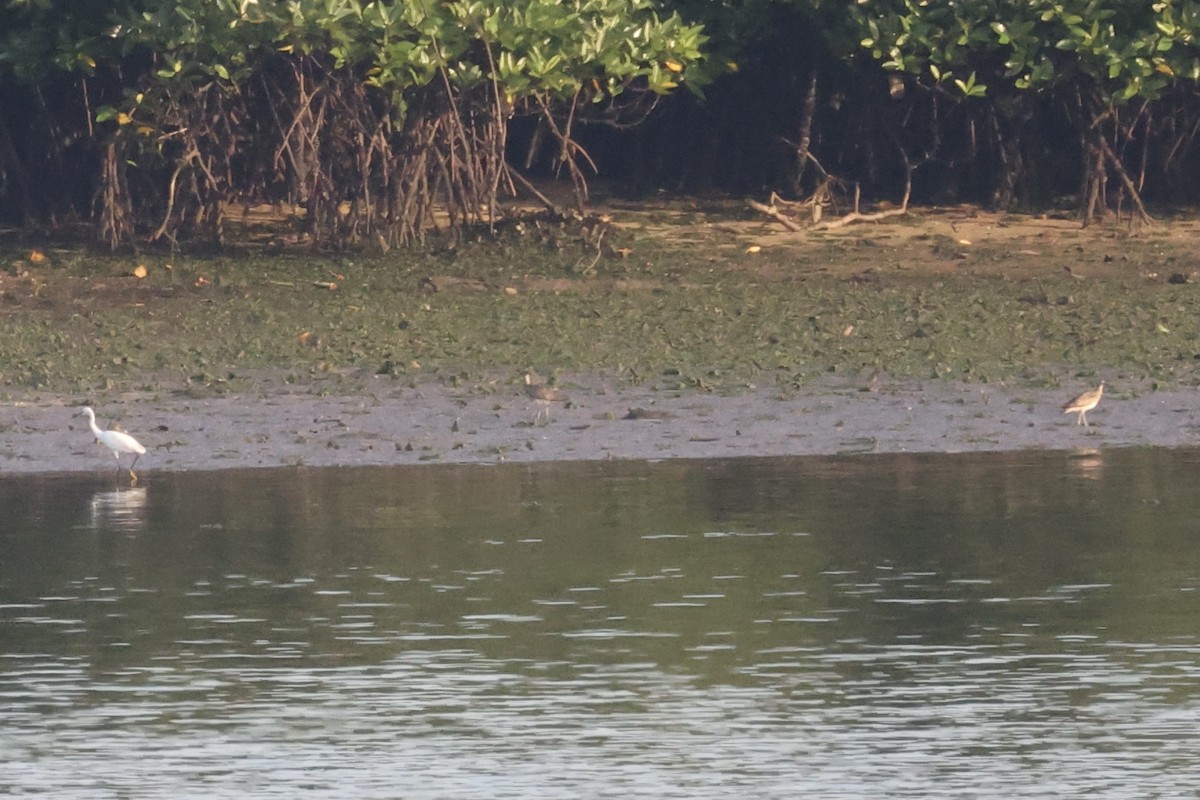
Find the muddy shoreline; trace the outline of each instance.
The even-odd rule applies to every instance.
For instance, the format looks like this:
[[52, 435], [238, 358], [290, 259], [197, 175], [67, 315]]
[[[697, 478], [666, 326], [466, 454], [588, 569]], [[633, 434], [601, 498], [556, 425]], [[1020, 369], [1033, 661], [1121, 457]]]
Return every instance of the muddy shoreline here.
[[[138, 464], [138, 473], [299, 466], [351, 466], [735, 457], [1076, 449], [1130, 446], [1190, 446], [1200, 441], [1200, 407], [1193, 388], [1158, 390], [1110, 378], [1110, 388], [1086, 429], [1060, 410], [1063, 402], [1089, 386], [1081, 381], [1057, 390], [931, 381], [880, 381], [871, 386], [831, 378], [784, 391], [776, 387], [749, 387], [733, 396], [632, 386], [593, 375], [563, 377], [570, 403], [552, 408], [549, 424], [534, 424], [537, 406], [508, 381], [452, 387], [431, 381], [412, 385], [381, 377], [351, 392], [320, 390], [263, 379], [240, 391], [207, 398], [182, 394], [128, 395], [95, 403], [101, 427], [121, 426], [138, 437], [148, 450]], [[84, 419], [73, 417], [83, 400], [31, 395], [0, 404], [0, 472], [12, 474], [99, 472], [112, 468], [112, 454], [93, 441]]]

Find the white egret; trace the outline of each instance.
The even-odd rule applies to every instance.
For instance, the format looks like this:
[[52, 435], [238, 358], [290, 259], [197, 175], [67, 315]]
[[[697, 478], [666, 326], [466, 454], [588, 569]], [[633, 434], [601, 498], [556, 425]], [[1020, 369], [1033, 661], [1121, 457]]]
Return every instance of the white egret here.
[[87, 416], [91, 430], [97, 442], [104, 445], [112, 451], [117, 461], [119, 473], [120, 467], [120, 458], [122, 453], [134, 453], [134, 459], [128, 470], [132, 483], [136, 483], [138, 479], [133, 469], [139, 457], [146, 452], [145, 447], [129, 434], [116, 430], [101, 430], [96, 423], [94, 410], [90, 407], [85, 407], [75, 416]]

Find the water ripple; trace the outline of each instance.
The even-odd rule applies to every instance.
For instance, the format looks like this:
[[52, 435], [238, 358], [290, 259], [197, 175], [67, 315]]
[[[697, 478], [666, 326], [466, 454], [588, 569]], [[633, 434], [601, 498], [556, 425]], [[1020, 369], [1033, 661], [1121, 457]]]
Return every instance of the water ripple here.
[[[1200, 767], [1200, 635], [1200, 568], [1190, 512], [1117, 501], [1131, 481], [1114, 455], [1098, 483], [1065, 491], [1053, 470], [948, 467], [925, 479], [923, 462], [857, 478], [851, 465], [635, 465], [636, 480], [515, 470], [449, 471], [443, 480], [367, 470], [348, 478], [302, 471], [235, 479], [183, 475], [175, 493], [163, 477], [142, 497], [78, 492], [76, 513], [35, 532], [0, 533], [0, 636], [1, 795], [173, 797], [540, 798], [615, 796], [655, 798], [959, 798], [1130, 797], [1192, 798], [1190, 778]], [[1182, 469], [1159, 468], [1154, 480], [1170, 480], [1181, 510], [1200, 500]]]

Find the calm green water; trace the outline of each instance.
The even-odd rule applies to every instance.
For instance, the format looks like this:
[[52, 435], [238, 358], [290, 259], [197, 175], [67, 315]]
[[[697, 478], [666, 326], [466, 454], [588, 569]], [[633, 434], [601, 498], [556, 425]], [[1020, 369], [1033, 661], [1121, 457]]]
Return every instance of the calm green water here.
[[725, 798], [1194, 797], [1200, 746], [1200, 452], [1129, 450], [1075, 457], [1061, 453], [914, 457], [146, 474], [139, 489], [117, 488], [104, 478], [0, 478], [0, 794], [76, 798], [131, 797], [578, 798], [582, 797]]

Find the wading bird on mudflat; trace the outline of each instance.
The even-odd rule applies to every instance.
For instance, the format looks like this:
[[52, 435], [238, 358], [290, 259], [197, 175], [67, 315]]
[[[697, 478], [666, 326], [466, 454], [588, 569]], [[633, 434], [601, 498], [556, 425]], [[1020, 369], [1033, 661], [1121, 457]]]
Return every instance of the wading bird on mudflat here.
[[131, 483], [137, 483], [137, 477], [133, 469], [141, 455], [147, 451], [136, 439], [127, 433], [117, 430], [103, 430], [97, 426], [94, 410], [90, 407], [84, 407], [75, 416], [87, 416], [91, 430], [97, 442], [110, 449], [116, 459], [118, 468], [118, 477], [121, 469], [120, 457], [124, 453], [134, 454], [134, 458], [128, 469]]
[[1096, 407], [1102, 398], [1105, 384], [1102, 380], [1097, 387], [1081, 394], [1064, 405], [1063, 413], [1078, 413], [1077, 425], [1089, 426], [1085, 414]]

